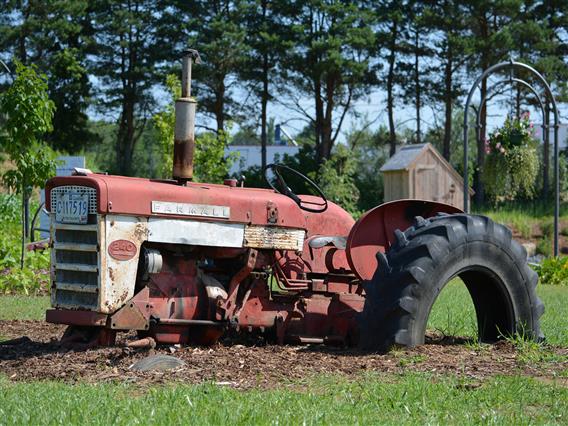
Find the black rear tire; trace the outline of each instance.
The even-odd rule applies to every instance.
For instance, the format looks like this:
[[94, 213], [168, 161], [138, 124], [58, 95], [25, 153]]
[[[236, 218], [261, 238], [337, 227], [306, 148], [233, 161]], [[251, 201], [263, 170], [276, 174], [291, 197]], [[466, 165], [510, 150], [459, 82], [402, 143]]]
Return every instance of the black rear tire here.
[[442, 289], [452, 278], [459, 276], [469, 290], [477, 316], [479, 340], [483, 342], [494, 342], [502, 338], [519, 333], [527, 337], [539, 340], [543, 339], [539, 319], [544, 311], [544, 305], [537, 296], [535, 290], [539, 277], [526, 263], [526, 252], [520, 244], [512, 239], [510, 230], [486, 217], [461, 214], [441, 215], [428, 219], [416, 217], [413, 226], [403, 232], [396, 230], [397, 241], [386, 254], [378, 254], [379, 266], [373, 278], [365, 284], [366, 299], [363, 311], [359, 316], [360, 336], [360, 347], [370, 350], [387, 350], [394, 346], [416, 346], [424, 343], [427, 321], [433, 305]]

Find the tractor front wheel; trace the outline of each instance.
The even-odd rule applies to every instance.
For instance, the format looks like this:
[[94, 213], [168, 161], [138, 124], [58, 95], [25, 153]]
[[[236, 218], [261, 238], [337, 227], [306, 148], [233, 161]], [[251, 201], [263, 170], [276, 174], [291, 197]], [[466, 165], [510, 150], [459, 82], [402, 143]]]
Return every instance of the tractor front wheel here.
[[366, 299], [364, 309], [359, 318], [361, 348], [373, 350], [387, 350], [394, 346], [414, 346], [423, 344], [429, 315], [433, 305], [445, 285], [455, 277], [459, 277], [469, 290], [476, 312], [480, 342], [491, 342], [518, 333], [534, 339], [542, 339], [539, 320], [544, 311], [544, 306], [535, 291], [539, 276], [527, 265], [525, 249], [512, 238], [510, 230], [486, 217], [461, 214], [448, 215], [442, 214], [433, 218], [416, 217], [413, 226], [405, 231], [396, 230], [396, 243], [384, 254], [378, 253], [379, 266], [371, 281], [365, 283]]

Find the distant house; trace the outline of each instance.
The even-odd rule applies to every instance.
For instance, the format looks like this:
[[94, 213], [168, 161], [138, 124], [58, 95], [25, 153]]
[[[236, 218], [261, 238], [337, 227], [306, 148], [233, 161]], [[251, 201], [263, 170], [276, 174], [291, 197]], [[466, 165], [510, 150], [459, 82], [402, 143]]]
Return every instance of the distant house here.
[[[441, 155], [431, 144], [405, 145], [379, 169], [384, 175], [384, 202], [400, 199], [421, 199], [442, 202], [463, 209], [463, 179], [451, 165]], [[470, 189], [469, 197], [473, 196], [473, 191]]]
[[[230, 153], [235, 152], [239, 153], [239, 157], [232, 166], [230, 172], [231, 175], [236, 174], [253, 166], [261, 166], [262, 161], [261, 156], [261, 145], [230, 145], [225, 150], [225, 154], [227, 157]], [[275, 145], [267, 145], [267, 164], [280, 161], [285, 155], [293, 156], [297, 154], [300, 148], [297, 146]]]

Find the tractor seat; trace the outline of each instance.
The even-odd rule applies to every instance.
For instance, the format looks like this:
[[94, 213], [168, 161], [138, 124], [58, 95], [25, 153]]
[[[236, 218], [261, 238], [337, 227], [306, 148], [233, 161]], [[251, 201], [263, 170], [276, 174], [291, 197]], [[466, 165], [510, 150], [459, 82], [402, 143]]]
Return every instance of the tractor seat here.
[[346, 246], [347, 238], [339, 236], [316, 236], [318, 237], [311, 238], [308, 243], [309, 247], [316, 249], [325, 247], [326, 246], [332, 245], [336, 248], [341, 250], [345, 250]]

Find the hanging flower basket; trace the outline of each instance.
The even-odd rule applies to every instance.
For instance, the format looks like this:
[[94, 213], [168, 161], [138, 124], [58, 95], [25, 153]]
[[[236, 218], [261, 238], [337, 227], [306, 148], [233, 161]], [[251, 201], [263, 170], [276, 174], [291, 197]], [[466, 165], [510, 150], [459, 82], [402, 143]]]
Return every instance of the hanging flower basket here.
[[496, 201], [513, 199], [519, 195], [529, 198], [534, 197], [536, 179], [538, 174], [539, 162], [537, 150], [538, 142], [533, 135], [533, 126], [530, 122], [528, 113], [524, 113], [520, 118], [511, 119], [507, 117], [502, 127], [497, 129], [490, 134], [489, 139], [485, 141], [485, 150], [487, 155], [482, 177], [487, 192]]

